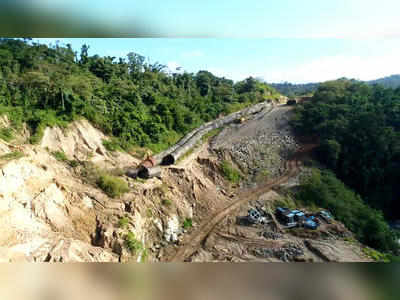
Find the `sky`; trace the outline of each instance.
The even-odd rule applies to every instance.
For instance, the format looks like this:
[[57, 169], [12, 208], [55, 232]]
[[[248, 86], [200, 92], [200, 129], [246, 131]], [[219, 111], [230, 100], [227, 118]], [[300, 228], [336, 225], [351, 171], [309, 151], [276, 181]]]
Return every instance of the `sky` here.
[[102, 0], [91, 1], [71, 0], [12, 0], [18, 3], [22, 3], [26, 9], [34, 9], [64, 16], [68, 15], [83, 21], [100, 22], [115, 27], [120, 28], [120, 35], [128, 34], [133, 31], [135, 26], [149, 35], [168, 37], [250, 37], [284, 38], [335, 37], [357, 38], [386, 37], [400, 37], [400, 22], [398, 22], [398, 14], [400, 10], [400, 1], [396, 0], [289, 0], [189, 0], [149, 0], [143, 1], [121, 0], [116, 1]]
[[168, 66], [171, 71], [175, 71], [177, 66], [188, 72], [196, 72], [200, 70], [207, 70], [218, 76], [223, 76], [236, 81], [245, 79], [250, 76], [261, 78], [268, 82], [287, 82], [298, 83], [317, 82], [336, 79], [342, 77], [352, 78], [362, 80], [371, 80], [394, 74], [400, 74], [400, 38], [366, 39], [310, 38], [306, 39], [294, 38], [289, 39], [271, 38], [178, 38], [104, 38], [95, 39], [71, 38], [64, 39], [51, 38], [35, 39], [47, 44], [51, 43], [55, 44], [57, 40], [65, 44], [70, 43], [79, 54], [82, 44], [90, 44], [89, 55], [124, 57], [130, 52], [138, 53], [146, 57], [152, 62], [158, 62]]

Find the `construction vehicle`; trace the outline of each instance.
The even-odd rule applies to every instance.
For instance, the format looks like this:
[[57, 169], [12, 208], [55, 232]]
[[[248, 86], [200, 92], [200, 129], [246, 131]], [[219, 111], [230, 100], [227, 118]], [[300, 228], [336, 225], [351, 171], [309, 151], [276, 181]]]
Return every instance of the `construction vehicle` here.
[[318, 225], [317, 218], [315, 216], [311, 216], [307, 218], [303, 221], [303, 226], [306, 228], [314, 230], [318, 228], [319, 224]]
[[332, 215], [327, 211], [325, 210], [323, 210], [318, 213], [318, 217], [325, 221], [326, 223], [331, 224], [333, 219]]
[[246, 120], [246, 118], [244, 117], [239, 117], [241, 118], [237, 118], [235, 121], [236, 124], [243, 124]]
[[306, 217], [305, 213], [299, 210], [291, 210], [287, 208], [278, 207], [276, 210], [276, 214], [278, 219], [287, 227], [285, 228], [291, 228], [301, 226], [308, 229], [317, 229], [319, 225], [316, 217], [312, 215], [308, 217]]

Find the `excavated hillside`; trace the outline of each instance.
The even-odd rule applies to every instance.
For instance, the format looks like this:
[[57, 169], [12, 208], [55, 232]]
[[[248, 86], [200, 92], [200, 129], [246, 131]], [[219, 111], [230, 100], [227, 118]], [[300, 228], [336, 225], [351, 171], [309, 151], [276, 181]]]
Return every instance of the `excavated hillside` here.
[[[227, 125], [218, 135], [204, 139], [173, 165], [162, 167], [161, 176], [145, 180], [126, 177], [124, 170], [138, 166], [141, 160], [128, 153], [107, 151], [103, 144], [107, 137], [85, 120], [75, 121], [66, 128], [47, 128], [39, 145], [28, 145], [29, 131], [25, 128], [14, 134], [15, 138], [8, 142], [0, 140], [0, 229], [0, 261], [72, 262], [79, 261], [107, 262], [146, 261], [352, 261], [369, 261], [362, 253], [360, 245], [351, 239], [351, 234], [340, 223], [330, 224], [315, 232], [293, 232], [282, 229], [277, 222], [272, 221], [264, 226], [249, 226], [236, 222], [252, 207], [258, 207], [270, 212], [274, 202], [283, 198], [284, 191], [298, 184], [300, 176], [307, 175], [308, 170], [294, 157], [301, 147], [291, 132], [287, 122], [290, 117], [290, 107], [278, 106], [273, 109], [252, 115], [241, 123]], [[239, 183], [231, 183], [221, 174], [221, 161], [228, 161], [245, 178]], [[117, 179], [120, 185], [126, 186], [121, 193], [111, 195], [105, 183]], [[6, 117], [1, 117], [0, 127], [6, 128], [11, 126]]]

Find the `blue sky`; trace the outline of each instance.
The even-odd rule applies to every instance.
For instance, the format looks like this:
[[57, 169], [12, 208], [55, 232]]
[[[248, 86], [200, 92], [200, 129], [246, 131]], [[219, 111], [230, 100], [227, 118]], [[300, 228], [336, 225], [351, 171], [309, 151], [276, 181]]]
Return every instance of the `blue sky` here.
[[[133, 39], [57, 39], [64, 43], [71, 43], [74, 49], [79, 52], [82, 44], [90, 44], [89, 55], [96, 54], [123, 57], [130, 52], [136, 52], [149, 58], [152, 63], [156, 61], [169, 66], [173, 71], [178, 65], [188, 72], [196, 72], [200, 70], [207, 70], [219, 76], [223, 76], [236, 80], [241, 80], [249, 76], [260, 77], [269, 82], [281, 82], [286, 81], [298, 83], [322, 81], [345, 77], [367, 80], [400, 73], [400, 60], [397, 55], [400, 51], [400, 39], [391, 38], [381, 39], [336, 39], [332, 38], [304, 39], [263, 39], [259, 38], [237, 39], [227, 38], [223, 39], [207, 38], [187, 39], [155, 38]], [[55, 43], [56, 39], [38, 39], [44, 43]]]
[[141, 28], [146, 28], [156, 36], [183, 37], [261, 37], [278, 38], [341, 37], [353, 38], [390, 37], [400, 37], [400, 23], [398, 19], [400, 8], [400, 0], [276, 0], [167, 0], [160, 1], [152, 0], [141, 1], [123, 0], [114, 1], [104, 0], [89, 1], [73, 0], [18, 0], [27, 6], [49, 12], [72, 16], [81, 20], [96, 20], [111, 26], [121, 26], [121, 33], [130, 31], [136, 25]]

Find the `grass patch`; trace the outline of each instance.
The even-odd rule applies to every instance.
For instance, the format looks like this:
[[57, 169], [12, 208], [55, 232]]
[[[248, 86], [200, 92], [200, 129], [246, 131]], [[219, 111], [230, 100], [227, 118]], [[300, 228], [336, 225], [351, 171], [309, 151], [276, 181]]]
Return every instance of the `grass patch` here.
[[184, 222], [183, 223], [183, 228], [186, 229], [192, 228], [193, 225], [192, 220], [191, 218], [185, 218]]
[[118, 223], [118, 227], [121, 228], [125, 228], [127, 227], [129, 223], [129, 219], [126, 217], [122, 217], [124, 218], [119, 219]]
[[146, 216], [149, 218], [151, 218], [153, 215], [152, 211], [149, 207], [146, 211]]
[[67, 163], [73, 168], [74, 168], [78, 166], [79, 164], [80, 163], [76, 160], [71, 160]]
[[0, 157], [1, 160], [5, 160], [10, 161], [8, 160], [18, 159], [24, 156], [24, 153], [23, 153], [19, 151], [13, 151], [15, 152], [11, 152], [1, 156]]
[[193, 153], [198, 146], [198, 144], [195, 145], [181, 156], [182, 157], [179, 157], [175, 164], [177, 164], [184, 160], [185, 159]]
[[130, 154], [135, 157], [142, 160], [146, 158], [146, 156], [148, 153], [151, 154], [151, 151], [148, 149], [143, 147], [133, 146], [129, 149], [129, 154]]
[[221, 165], [221, 167], [222, 175], [229, 181], [235, 184], [239, 183], [242, 177], [237, 169], [234, 168], [231, 164], [231, 163], [225, 160], [224, 160]]
[[145, 247], [142, 251], [141, 256], [142, 254], [140, 262], [147, 262], [148, 258], [148, 251]]
[[390, 262], [390, 255], [382, 253], [376, 250], [371, 248], [366, 247], [362, 249], [363, 253], [374, 260], [374, 261], [381, 262]]
[[362, 243], [385, 253], [392, 252], [396, 252], [399, 248], [394, 235], [390, 229], [381, 212], [374, 209], [365, 204], [361, 197], [355, 193], [341, 182], [332, 172], [324, 170], [312, 169], [312, 176], [308, 177], [300, 186], [295, 196], [297, 200], [307, 206], [312, 206], [323, 207], [330, 211], [337, 220], [345, 225], [355, 235], [356, 239]]
[[124, 193], [129, 191], [129, 188], [126, 182], [122, 179], [108, 174], [103, 173], [101, 174], [100, 174], [96, 182], [99, 187], [109, 196], [113, 198], [118, 197]]
[[73, 168], [77, 167], [79, 164], [80, 163], [76, 160], [69, 160], [66, 155], [63, 151], [55, 151], [51, 152], [51, 154], [55, 159], [61, 162], [65, 162]]
[[130, 231], [124, 236], [125, 244], [126, 248], [133, 254], [135, 254], [139, 251], [144, 249], [144, 247], [142, 243], [138, 240], [135, 237], [134, 233]]
[[[170, 130], [163, 134], [163, 135], [158, 143], [149, 143], [149, 144], [145, 146], [150, 149], [154, 154], [156, 154], [166, 149], [175, 144], [183, 137], [183, 133], [178, 133], [172, 130]], [[187, 130], [190, 131], [190, 129]]]
[[134, 180], [141, 183], [146, 183], [146, 180], [139, 177], [136, 177]]
[[107, 150], [111, 152], [118, 151], [124, 151], [120, 144], [119, 140], [115, 138], [111, 138], [110, 140], [104, 140], [102, 141], [103, 145], [106, 149]]
[[0, 138], [7, 142], [8, 142], [12, 141], [14, 137], [13, 132], [11, 128], [1, 128], [0, 131]]
[[55, 151], [51, 152], [52, 156], [57, 160], [62, 162], [66, 162], [69, 161], [69, 160], [66, 155], [63, 151]]
[[275, 209], [278, 207], [285, 207], [291, 209], [296, 209], [297, 207], [295, 202], [294, 199], [289, 196], [287, 196], [278, 199], [274, 201], [274, 205]]
[[171, 200], [167, 199], [163, 199], [161, 202], [161, 204], [165, 206], [170, 207], [172, 204]]
[[204, 142], [207, 141], [213, 137], [219, 134], [222, 130], [222, 128], [217, 128], [215, 129], [214, 129], [208, 132], [207, 134], [203, 135], [204, 136], [200, 139]]
[[110, 171], [101, 169], [97, 167], [97, 166], [90, 162], [82, 162], [83, 167], [80, 174], [86, 183], [91, 184], [100, 188], [110, 197], [118, 197], [122, 194], [129, 191], [128, 183], [122, 179], [117, 177], [110, 174]]
[[260, 182], [266, 180], [269, 176], [270, 175], [268, 170], [266, 169], [262, 170], [256, 175], [255, 181]]

